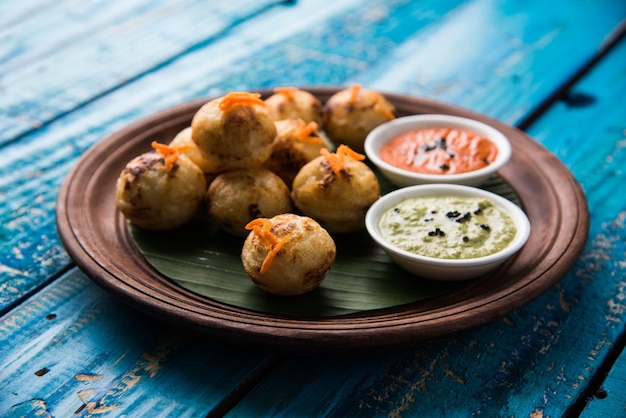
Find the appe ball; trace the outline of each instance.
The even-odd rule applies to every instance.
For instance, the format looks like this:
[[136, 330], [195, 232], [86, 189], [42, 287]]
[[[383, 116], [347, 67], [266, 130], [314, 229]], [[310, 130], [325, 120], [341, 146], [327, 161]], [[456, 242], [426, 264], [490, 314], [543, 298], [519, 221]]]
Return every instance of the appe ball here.
[[314, 220], [308, 217], [294, 214], [281, 214], [270, 219], [260, 218], [251, 222], [248, 226], [251, 231], [245, 241], [242, 249], [241, 258], [245, 271], [254, 283], [262, 289], [273, 294], [284, 295], [296, 295], [308, 292], [318, 287], [328, 274], [336, 258], [336, 246], [330, 234]]
[[305, 164], [319, 156], [321, 149], [328, 149], [328, 147], [320, 135], [317, 123], [313, 122], [306, 123], [301, 119], [287, 119], [276, 122], [277, 134], [273, 145], [271, 154], [263, 166], [278, 175], [290, 187], [295, 177], [299, 171]]
[[170, 147], [183, 149], [182, 153], [198, 166], [205, 174], [209, 178], [224, 170], [222, 163], [217, 158], [206, 155], [200, 151], [197, 145], [192, 139], [192, 127], [187, 127], [178, 133], [169, 144]]
[[206, 201], [209, 215], [221, 229], [232, 235], [245, 236], [249, 233], [244, 227], [252, 220], [261, 217], [270, 217], [293, 210], [288, 187], [277, 175], [265, 169], [259, 168], [252, 168], [227, 171], [218, 175], [210, 184], [206, 194]]
[[288, 119], [301, 119], [307, 122], [315, 122], [321, 126], [324, 115], [322, 102], [310, 92], [293, 87], [279, 87], [274, 90], [274, 94], [265, 99], [270, 115], [277, 121]]
[[354, 85], [349, 88], [337, 92], [326, 101], [325, 106], [326, 118], [323, 127], [332, 142], [337, 146], [343, 144], [358, 152], [364, 152], [364, 143], [367, 136], [374, 128], [395, 118], [394, 114], [395, 108], [383, 95], [375, 91], [363, 88], [359, 85]]
[[191, 220], [195, 215], [202, 204], [206, 188], [206, 181], [202, 170], [184, 155], [179, 155], [173, 150], [172, 154], [166, 157], [156, 151], [143, 154], [131, 160], [122, 171], [116, 183], [116, 206], [129, 221], [141, 228], [152, 230], [167, 230], [179, 227]]
[[192, 129], [192, 139], [208, 159], [220, 161], [224, 170], [229, 169], [261, 166], [271, 152], [271, 146], [276, 135], [276, 128], [264, 102], [260, 98], [259, 94], [231, 92], [224, 96], [210, 101], [202, 106], [194, 115], [191, 125]]
[[294, 179], [291, 194], [294, 205], [304, 214], [313, 218], [321, 224], [331, 233], [345, 233], [354, 232], [364, 228], [365, 224], [365, 216], [368, 209], [380, 197], [380, 187], [377, 177], [369, 167], [361, 161], [365, 156], [354, 152], [344, 145], [338, 148], [336, 153], [325, 153], [305, 165]]

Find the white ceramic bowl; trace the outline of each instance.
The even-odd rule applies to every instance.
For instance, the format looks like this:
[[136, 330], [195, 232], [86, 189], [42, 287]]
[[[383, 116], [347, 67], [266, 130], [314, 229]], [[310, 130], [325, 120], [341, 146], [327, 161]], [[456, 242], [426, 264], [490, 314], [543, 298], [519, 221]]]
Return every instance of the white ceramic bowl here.
[[[468, 186], [447, 184], [433, 184], [429, 185], [418, 185], [398, 189], [383, 196], [371, 206], [366, 215], [365, 222], [367, 230], [371, 236], [397, 264], [406, 270], [420, 276], [437, 280], [451, 281], [471, 279], [492, 271], [521, 249], [528, 239], [530, 232], [530, 223], [524, 212], [514, 203], [496, 194], [477, 188]], [[487, 256], [468, 259], [444, 259], [422, 256], [406, 251], [395, 246], [386, 240], [380, 232], [379, 221], [382, 215], [389, 209], [408, 198], [433, 197], [439, 196], [480, 197], [487, 199], [510, 215], [517, 229], [517, 233], [510, 245], [498, 252]]]
[[[458, 184], [476, 186], [484, 182], [510, 159], [511, 153], [511, 146], [506, 136], [491, 126], [476, 120], [454, 116], [438, 114], [424, 114], [420, 115], [401, 117], [383, 124], [371, 131], [364, 143], [365, 152], [369, 160], [379, 168], [383, 175], [396, 185], [405, 186], [420, 184], [439, 183]], [[470, 172], [455, 174], [425, 174], [414, 172], [397, 167], [382, 160], [380, 156], [380, 150], [388, 141], [405, 132], [419, 129], [438, 128], [443, 127], [462, 129], [474, 132], [485, 137], [494, 143], [498, 149], [496, 160], [484, 168]]]

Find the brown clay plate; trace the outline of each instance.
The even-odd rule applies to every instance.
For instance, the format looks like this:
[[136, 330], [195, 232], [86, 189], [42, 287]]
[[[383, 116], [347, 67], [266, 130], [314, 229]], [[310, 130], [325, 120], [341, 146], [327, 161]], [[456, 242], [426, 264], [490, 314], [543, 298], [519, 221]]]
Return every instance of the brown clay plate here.
[[[556, 157], [521, 131], [479, 114], [443, 103], [406, 96], [384, 93], [402, 115], [440, 113], [473, 118], [493, 126], [503, 132], [512, 143], [513, 153], [510, 161], [499, 173], [500, 178], [514, 190], [531, 222], [531, 236], [522, 251], [496, 271], [448, 293], [407, 304], [349, 315], [322, 317], [295, 317], [243, 308], [220, 302], [185, 289], [155, 270], [145, 259], [134, 243], [124, 219], [114, 204], [115, 182], [121, 170], [130, 159], [149, 149], [152, 140], [166, 143], [190, 123], [192, 116], [208, 98], [177, 106], [134, 123], [98, 143], [84, 155], [68, 176], [60, 191], [57, 204], [57, 226], [64, 245], [79, 267], [97, 283], [116, 294], [137, 308], [167, 322], [240, 343], [255, 343], [277, 348], [298, 350], [372, 348], [383, 348], [410, 345], [442, 337], [487, 323], [531, 301], [557, 282], [575, 263], [586, 242], [589, 226], [589, 217], [585, 197], [575, 179]], [[337, 88], [305, 88], [324, 102]], [[271, 90], [259, 90], [266, 97]]]

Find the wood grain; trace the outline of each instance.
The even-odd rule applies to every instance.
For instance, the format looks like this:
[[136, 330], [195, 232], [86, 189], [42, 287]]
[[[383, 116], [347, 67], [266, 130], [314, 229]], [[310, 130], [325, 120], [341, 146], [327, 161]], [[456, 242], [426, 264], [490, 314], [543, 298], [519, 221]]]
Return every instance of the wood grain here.
[[[0, 116], [3, 129], [0, 133], [0, 144], [38, 128], [51, 121], [173, 60], [181, 53], [215, 39], [241, 21], [261, 13], [277, 3], [271, 0], [257, 1], [242, 1], [235, 4], [225, 4], [218, 10], [193, 1], [180, 1], [174, 4], [141, 0], [132, 2], [106, 2], [74, 4], [70, 7], [45, 7], [28, 10], [19, 9], [8, 14], [7, 20], [14, 31], [28, 31], [29, 36], [2, 43], [0, 50], [0, 70], [3, 75], [3, 94], [0, 98], [0, 106], [4, 111]], [[49, 103], [40, 104], [42, 93], [49, 97]], [[163, 19], [168, 19], [170, 26], [163, 25]], [[109, 49], [107, 45], [118, 45]], [[63, 32], [57, 29], [64, 26]]]
[[[285, 349], [346, 349], [414, 344], [486, 323], [528, 302], [558, 281], [573, 265], [586, 242], [589, 220], [585, 199], [577, 184], [568, 171], [554, 156], [517, 130], [480, 115], [441, 103], [403, 96], [385, 94], [401, 115], [428, 113], [445, 113], [474, 118], [492, 125], [504, 133], [513, 144], [512, 160], [498, 173], [516, 192], [531, 222], [531, 235], [525, 248], [501, 269], [461, 289], [445, 295], [399, 307], [345, 317], [301, 319], [251, 311], [203, 297], [178, 286], [151, 267], [138, 251], [129, 235], [125, 219], [115, 208], [114, 183], [127, 162], [148, 149], [152, 139], [166, 143], [190, 123], [192, 116], [207, 99], [179, 106], [144, 119], [102, 141], [83, 156], [60, 190], [57, 208], [57, 225], [63, 243], [78, 265], [99, 283], [141, 309], [167, 321], [214, 335]], [[337, 88], [308, 89], [324, 102]], [[266, 97], [272, 90], [260, 92]]]
[[[110, 294], [104, 292], [75, 267], [14, 312], [4, 315], [0, 321], [0, 357], [0, 416], [96, 416], [107, 413], [114, 416], [132, 409], [137, 416], [197, 416], [199, 411], [207, 412], [218, 405], [232, 391], [273, 360], [267, 353], [246, 351], [227, 345], [215, 345], [198, 340], [137, 312]], [[84, 308], [77, 312], [73, 300], [82, 299]], [[165, 390], [166, 395], [153, 396]]]

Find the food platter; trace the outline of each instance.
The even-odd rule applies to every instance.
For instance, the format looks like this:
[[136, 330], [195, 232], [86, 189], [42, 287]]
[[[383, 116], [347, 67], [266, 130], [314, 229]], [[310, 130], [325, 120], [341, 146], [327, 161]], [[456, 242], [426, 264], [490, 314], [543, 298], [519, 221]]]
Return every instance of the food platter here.
[[[127, 223], [114, 204], [115, 182], [126, 163], [132, 158], [150, 149], [151, 141], [167, 142], [190, 123], [192, 116], [208, 98], [182, 104], [138, 121], [102, 140], [84, 154], [62, 185], [57, 202], [57, 227], [64, 246], [80, 268], [97, 283], [139, 309], [169, 323], [238, 343], [253, 343], [269, 347], [300, 351], [323, 350], [336, 351], [358, 348], [389, 348], [416, 344], [443, 337], [487, 323], [533, 300], [562, 278], [577, 260], [586, 242], [589, 226], [589, 215], [584, 194], [567, 168], [551, 153], [519, 130], [474, 112], [439, 102], [402, 95], [383, 93], [396, 107], [400, 116], [427, 113], [441, 113], [476, 119], [497, 128], [508, 137], [513, 148], [512, 159], [497, 173], [503, 182], [513, 189], [530, 220], [532, 232], [526, 245], [517, 255], [494, 272], [448, 291], [410, 303], [340, 315], [293, 315], [243, 307], [217, 300], [179, 285], [151, 265], [136, 245]], [[338, 90], [330, 87], [304, 88], [324, 101]], [[258, 90], [265, 98], [272, 90]]]

